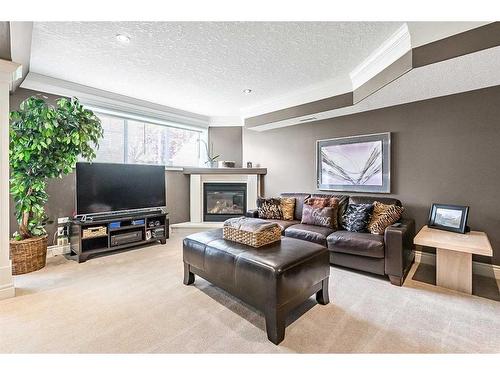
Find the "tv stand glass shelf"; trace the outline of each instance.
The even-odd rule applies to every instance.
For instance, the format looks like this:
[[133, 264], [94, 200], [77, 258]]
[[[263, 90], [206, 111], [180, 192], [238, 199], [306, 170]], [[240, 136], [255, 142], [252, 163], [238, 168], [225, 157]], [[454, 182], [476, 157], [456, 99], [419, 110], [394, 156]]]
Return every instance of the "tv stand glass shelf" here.
[[146, 213], [128, 213], [121, 215], [108, 215], [105, 217], [96, 217], [91, 220], [82, 221], [75, 219], [72, 224], [70, 233], [71, 253], [66, 256], [81, 263], [85, 262], [88, 258], [119, 250], [122, 251], [129, 248], [159, 242], [164, 245], [169, 236], [169, 224], [168, 213], [148, 212]]

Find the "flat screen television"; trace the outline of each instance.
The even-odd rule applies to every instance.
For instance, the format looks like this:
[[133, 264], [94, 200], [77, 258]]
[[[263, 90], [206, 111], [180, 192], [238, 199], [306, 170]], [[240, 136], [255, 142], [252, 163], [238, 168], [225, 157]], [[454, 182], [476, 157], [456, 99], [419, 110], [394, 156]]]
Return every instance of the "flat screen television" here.
[[83, 215], [107, 213], [121, 211], [157, 208], [166, 206], [165, 183], [165, 166], [158, 166], [131, 164], [91, 163], [79, 162], [76, 166], [76, 215]]

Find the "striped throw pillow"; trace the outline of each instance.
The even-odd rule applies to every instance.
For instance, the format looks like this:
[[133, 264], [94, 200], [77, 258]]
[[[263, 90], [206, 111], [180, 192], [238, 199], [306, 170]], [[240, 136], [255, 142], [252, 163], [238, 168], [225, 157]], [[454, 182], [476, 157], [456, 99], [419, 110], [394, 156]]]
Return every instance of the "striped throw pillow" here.
[[280, 200], [281, 208], [282, 212], [283, 220], [294, 220], [294, 215], [295, 207], [296, 201], [295, 203], [295, 198], [285, 197], [281, 197]]
[[389, 205], [385, 204], [375, 201], [372, 215], [368, 228], [369, 232], [373, 234], [384, 234], [386, 228], [391, 225], [395, 223], [400, 219], [402, 214], [404, 210], [404, 207], [401, 207], [394, 204]]

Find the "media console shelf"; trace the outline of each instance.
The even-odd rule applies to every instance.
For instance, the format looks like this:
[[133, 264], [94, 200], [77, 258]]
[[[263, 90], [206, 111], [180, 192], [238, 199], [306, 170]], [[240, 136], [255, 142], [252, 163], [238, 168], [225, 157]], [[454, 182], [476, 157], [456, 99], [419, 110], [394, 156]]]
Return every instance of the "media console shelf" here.
[[163, 213], [143, 213], [141, 214], [130, 214], [122, 216], [114, 215], [109, 217], [96, 219], [84, 222], [75, 220], [71, 226], [70, 242], [71, 244], [71, 253], [66, 257], [80, 262], [84, 262], [90, 257], [105, 253], [157, 242], [164, 244], [169, 236], [169, 222], [168, 215]]

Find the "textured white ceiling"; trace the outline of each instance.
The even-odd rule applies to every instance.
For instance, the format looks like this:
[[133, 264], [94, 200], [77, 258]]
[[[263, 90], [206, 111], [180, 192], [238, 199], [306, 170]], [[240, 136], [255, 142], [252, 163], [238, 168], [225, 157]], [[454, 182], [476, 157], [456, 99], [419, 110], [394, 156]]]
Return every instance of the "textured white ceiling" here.
[[[332, 82], [348, 81], [348, 73], [396, 31], [404, 22], [280, 22], [193, 22], [187, 23], [152, 22], [34, 22], [30, 71], [157, 103], [211, 116], [239, 116], [241, 108], [254, 106], [305, 88]], [[114, 39], [117, 32], [129, 35], [132, 41], [125, 46]], [[254, 91], [249, 96], [242, 93], [246, 87]]]

